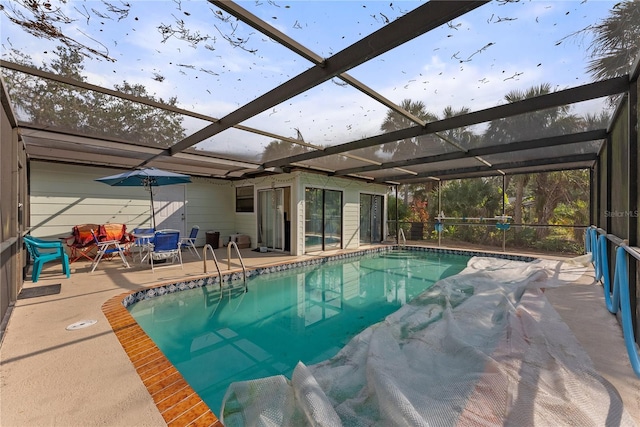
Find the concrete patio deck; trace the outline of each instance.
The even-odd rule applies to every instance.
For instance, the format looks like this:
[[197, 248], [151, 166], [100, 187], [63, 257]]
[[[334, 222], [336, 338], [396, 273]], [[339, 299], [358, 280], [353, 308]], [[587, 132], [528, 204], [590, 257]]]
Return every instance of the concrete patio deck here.
[[[118, 259], [102, 261], [94, 273], [89, 273], [90, 262], [73, 262], [71, 278], [65, 279], [59, 265], [47, 265], [38, 283], [25, 282], [25, 288], [62, 283], [60, 294], [18, 300], [4, 332], [0, 353], [1, 370], [0, 426], [90, 426], [97, 425], [122, 426], [188, 425], [180, 415], [195, 408], [183, 404], [191, 397], [190, 392], [181, 385], [182, 394], [176, 393], [167, 399], [161, 394], [152, 395], [139, 362], [131, 356], [137, 351], [131, 347], [130, 325], [112, 327], [118, 316], [112, 309], [117, 309], [122, 294], [160, 283], [203, 276], [203, 262], [184, 251], [184, 271], [179, 268], [160, 269], [153, 273], [147, 265], [133, 265], [127, 270]], [[619, 323], [605, 308], [601, 286], [593, 281], [593, 273], [591, 269], [574, 285], [547, 290], [546, 295], [586, 350], [600, 374], [616, 387], [632, 417], [640, 426], [640, 381], [634, 375], [628, 360]], [[296, 257], [272, 252], [259, 253], [248, 250], [241, 250], [247, 269], [315, 257], [311, 255]], [[192, 418], [194, 425], [216, 425], [216, 418], [206, 411]], [[67, 326], [82, 320], [97, 320], [94, 326], [68, 331]], [[215, 250], [223, 273], [228, 272], [225, 247]], [[231, 271], [239, 268], [238, 259], [233, 257]], [[155, 361], [147, 366], [160, 364], [155, 356], [149, 356]], [[209, 261], [209, 273], [216, 270]], [[183, 399], [182, 404], [170, 399]]]

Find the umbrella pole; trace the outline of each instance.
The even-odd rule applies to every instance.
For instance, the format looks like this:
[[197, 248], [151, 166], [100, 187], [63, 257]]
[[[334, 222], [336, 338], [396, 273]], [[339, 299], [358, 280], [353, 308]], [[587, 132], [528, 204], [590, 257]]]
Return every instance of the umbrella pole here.
[[154, 230], [156, 229], [155, 212], [154, 206], [152, 188], [153, 188], [150, 184], [149, 186], [150, 198], [151, 204], [152, 222], [152, 226]]

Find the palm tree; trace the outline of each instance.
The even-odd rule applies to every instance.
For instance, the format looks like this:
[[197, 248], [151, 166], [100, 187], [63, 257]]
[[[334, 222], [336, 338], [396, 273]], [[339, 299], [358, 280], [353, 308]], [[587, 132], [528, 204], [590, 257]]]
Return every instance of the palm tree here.
[[[462, 128], [450, 129], [443, 132], [436, 133], [436, 136], [449, 144], [451, 149], [454, 146], [461, 146], [467, 149], [472, 148], [478, 141], [477, 135], [472, 132], [468, 127], [460, 127]], [[456, 111], [452, 106], [446, 106], [442, 114], [442, 119], [446, 119], [461, 115], [470, 113], [471, 110], [467, 107], [462, 107]]]
[[291, 156], [303, 153], [311, 150], [310, 148], [287, 141], [273, 140], [265, 147], [262, 156], [262, 161], [265, 162], [278, 159], [282, 159]]
[[[495, 120], [491, 122], [485, 134], [485, 143], [496, 144], [564, 134], [574, 132], [581, 122], [577, 116], [570, 114], [570, 106], [560, 106], [521, 115]], [[518, 223], [522, 222], [522, 206], [526, 188], [530, 181], [534, 181], [533, 189], [535, 201], [535, 207], [538, 224], [547, 224], [553, 215], [553, 211], [566, 194], [562, 189], [561, 182], [565, 177], [562, 173], [547, 174], [541, 173], [533, 175], [524, 174], [515, 176], [512, 181], [516, 187], [514, 207], [514, 222]], [[510, 103], [551, 93], [551, 84], [545, 83], [523, 91], [515, 90], [505, 94], [505, 100]], [[544, 237], [549, 233], [546, 228], [538, 228], [538, 238]], [[521, 154], [514, 154], [514, 160], [519, 159]]]
[[[456, 145], [468, 145], [476, 138], [468, 128], [464, 127], [445, 131], [441, 133], [420, 136], [382, 145], [383, 152], [391, 154], [393, 160], [402, 160], [439, 154], [454, 150]], [[381, 126], [381, 131], [390, 132], [407, 128], [417, 124], [394, 110], [389, 110]], [[425, 122], [431, 122], [439, 119], [438, 115], [427, 111], [425, 104], [421, 101], [413, 101], [406, 99], [400, 103], [400, 107]], [[420, 200], [426, 200], [432, 189], [434, 183], [428, 183], [424, 185], [404, 185], [404, 201], [408, 204], [408, 194], [420, 195]], [[448, 118], [459, 115], [469, 113], [469, 108], [465, 107], [456, 110], [451, 106], [447, 106], [443, 111], [443, 118]]]
[[[395, 160], [414, 158], [420, 153], [420, 147], [426, 143], [425, 137], [415, 137], [413, 138], [400, 140], [393, 143], [384, 144], [382, 147], [383, 152], [392, 154], [392, 158]], [[416, 126], [416, 123], [397, 112], [389, 109], [380, 129], [386, 133], [404, 129], [409, 127]], [[427, 122], [437, 120], [437, 116], [431, 113], [426, 111], [426, 105], [421, 101], [413, 101], [406, 99], [401, 102], [400, 107], [414, 116]]]
[[[415, 158], [419, 144], [419, 138], [406, 139], [381, 145], [382, 152], [391, 154], [391, 160], [399, 160]], [[416, 123], [394, 110], [388, 110], [385, 118], [380, 128], [385, 133], [391, 132], [407, 128], [416, 125]], [[409, 99], [405, 99], [399, 104], [403, 110], [407, 111], [417, 118], [427, 121], [435, 120], [435, 116], [427, 111], [425, 104], [421, 101], [412, 101]], [[414, 185], [402, 185], [405, 206], [409, 204], [409, 192], [413, 193], [416, 188]]]
[[[495, 144], [543, 137], [560, 135], [574, 130], [577, 118], [570, 114], [570, 106], [565, 105], [557, 107], [550, 108], [516, 116], [504, 118], [492, 121], [484, 136], [485, 143]], [[548, 82], [534, 86], [524, 91], [514, 90], [506, 94], [504, 98], [508, 103], [512, 103], [551, 93], [551, 86]]]
[[640, 1], [622, 1], [614, 5], [609, 16], [595, 25], [585, 28], [582, 32], [590, 32], [596, 35], [589, 48], [591, 59], [586, 70], [597, 80], [623, 75], [629, 73], [631, 65], [640, 51]]

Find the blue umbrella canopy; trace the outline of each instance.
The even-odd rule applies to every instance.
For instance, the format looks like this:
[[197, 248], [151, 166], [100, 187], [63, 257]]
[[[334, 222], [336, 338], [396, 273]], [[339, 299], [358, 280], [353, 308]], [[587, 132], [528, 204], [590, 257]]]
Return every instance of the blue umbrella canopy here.
[[160, 186], [187, 183], [191, 182], [190, 176], [157, 169], [152, 167], [143, 169], [135, 170], [96, 179], [96, 181], [105, 183], [112, 186], [143, 186], [146, 188], [156, 186]]
[[151, 167], [149, 168], [135, 170], [96, 179], [95, 181], [105, 183], [111, 186], [142, 186], [149, 191], [150, 195], [151, 206], [153, 225], [154, 229], [156, 227], [155, 216], [155, 211], [153, 207], [153, 198], [152, 187], [188, 183], [192, 182], [189, 175], [180, 174], [162, 170]]

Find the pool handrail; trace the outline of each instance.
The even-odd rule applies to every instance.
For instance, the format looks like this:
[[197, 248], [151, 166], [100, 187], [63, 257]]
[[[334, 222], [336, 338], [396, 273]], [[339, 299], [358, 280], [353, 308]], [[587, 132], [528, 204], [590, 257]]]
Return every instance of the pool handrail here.
[[214, 251], [211, 245], [212, 244], [205, 244], [204, 248], [203, 249], [203, 255], [202, 260], [203, 258], [204, 274], [208, 273], [207, 264], [207, 250], [208, 248], [213, 256], [214, 263], [218, 272], [219, 282], [221, 292], [222, 290], [222, 276], [218, 261]]
[[[590, 226], [587, 232], [585, 246], [591, 249], [592, 260], [594, 265], [596, 281], [602, 278], [606, 307], [613, 314], [621, 313], [622, 330], [626, 349], [634, 372], [640, 379], [640, 356], [635, 341], [634, 331], [631, 314], [628, 267], [629, 255], [640, 262], [640, 248], [629, 246], [627, 241], [594, 226]], [[617, 246], [614, 275], [613, 295], [611, 292], [606, 240], [610, 241]]]
[[[406, 246], [406, 238], [404, 232], [405, 231], [401, 228], [399, 228], [399, 237], [402, 237], [402, 245], [403, 247]], [[398, 241], [398, 245], [400, 242], [401, 241]]]
[[246, 272], [246, 268], [244, 264], [243, 260], [236, 242], [232, 241], [230, 241], [227, 246], [227, 252], [228, 268], [230, 271], [231, 267], [231, 247], [233, 246], [234, 247], [241, 265], [243, 274], [243, 278], [245, 291], [246, 293], [248, 290], [246, 279], [247, 274]]

